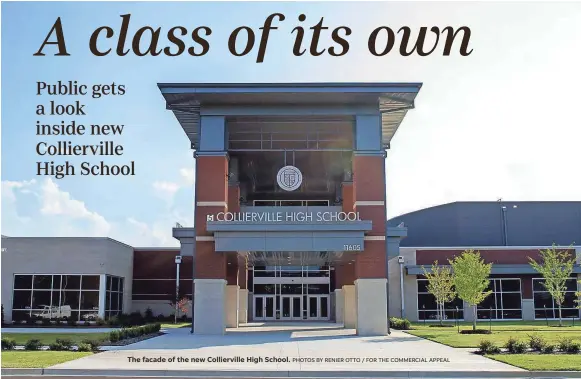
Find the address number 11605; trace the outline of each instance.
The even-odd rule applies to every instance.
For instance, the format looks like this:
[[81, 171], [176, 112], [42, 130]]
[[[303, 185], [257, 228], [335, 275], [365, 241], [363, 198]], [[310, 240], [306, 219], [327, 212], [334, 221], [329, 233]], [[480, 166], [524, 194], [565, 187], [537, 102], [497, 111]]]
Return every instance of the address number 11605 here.
[[359, 244], [346, 244], [343, 246], [343, 250], [346, 251], [360, 251], [362, 250], [362, 246]]

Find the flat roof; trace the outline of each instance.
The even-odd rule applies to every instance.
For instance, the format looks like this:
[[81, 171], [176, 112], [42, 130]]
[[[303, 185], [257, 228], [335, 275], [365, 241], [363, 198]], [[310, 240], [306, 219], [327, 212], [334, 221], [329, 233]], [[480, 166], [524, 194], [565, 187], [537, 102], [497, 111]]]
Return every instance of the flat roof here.
[[[198, 148], [200, 112], [202, 107], [223, 106], [241, 107], [256, 106], [270, 109], [282, 106], [301, 107], [338, 109], [349, 106], [374, 106], [382, 115], [382, 137], [384, 145], [387, 148], [408, 110], [414, 108], [414, 101], [423, 84], [416, 82], [397, 83], [387, 82], [375, 82], [339, 83], [332, 83], [158, 83], [158, 87], [166, 101], [166, 108], [172, 111], [189, 138], [194, 149]], [[301, 114], [294, 112], [294, 117]], [[289, 116], [283, 112], [281, 116]]]

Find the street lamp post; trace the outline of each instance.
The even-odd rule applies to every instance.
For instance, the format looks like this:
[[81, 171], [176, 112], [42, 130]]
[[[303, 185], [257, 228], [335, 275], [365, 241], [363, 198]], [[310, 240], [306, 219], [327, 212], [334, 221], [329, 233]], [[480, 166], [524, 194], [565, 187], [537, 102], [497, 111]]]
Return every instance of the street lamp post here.
[[[501, 218], [503, 234], [503, 242], [505, 246], [508, 246], [508, 236], [507, 215], [507, 207], [503, 205], [502, 207], [501, 205]], [[513, 204], [512, 208], [515, 209], [519, 206]], [[503, 201], [500, 198], [499, 201]]]
[[175, 304], [174, 323], [177, 324], [178, 305], [179, 299], [179, 287], [180, 269], [180, 265], [182, 260], [182, 256], [178, 254], [175, 258], [176, 268], [176, 285]]
[[400, 271], [400, 288], [401, 308], [401, 319], [405, 318], [405, 312], [404, 291], [404, 287], [403, 266], [405, 262], [405, 261], [403, 256], [398, 256], [398, 260]]

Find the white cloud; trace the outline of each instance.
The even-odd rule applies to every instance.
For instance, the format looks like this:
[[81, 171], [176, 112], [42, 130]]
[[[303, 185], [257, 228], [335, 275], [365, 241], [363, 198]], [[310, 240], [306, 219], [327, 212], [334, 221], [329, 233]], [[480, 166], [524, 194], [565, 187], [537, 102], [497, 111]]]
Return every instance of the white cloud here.
[[2, 181], [2, 234], [12, 236], [110, 237], [133, 246], [178, 246], [179, 242], [172, 237], [171, 229], [175, 222], [190, 223], [194, 221], [174, 212], [158, 215], [155, 222], [151, 225], [131, 217], [119, 220], [108, 220], [95, 210], [90, 210], [82, 200], [76, 199], [72, 194], [61, 189], [56, 182], [49, 178], [41, 182], [33, 180], [27, 181]]
[[58, 186], [53, 180], [49, 178], [44, 181], [40, 189], [40, 195], [42, 203], [41, 214], [63, 217], [68, 220], [85, 220], [89, 222], [91, 226], [91, 230], [93, 235], [107, 236], [111, 229], [111, 225], [106, 221], [104, 217], [97, 213], [89, 211], [83, 202], [72, 198], [70, 193], [60, 190]]
[[153, 190], [156, 195], [163, 200], [170, 206], [174, 203], [175, 196], [178, 191], [183, 188], [192, 187], [194, 183], [195, 177], [195, 172], [193, 168], [181, 168], [179, 171], [180, 178], [177, 182], [169, 181], [156, 181], [152, 183]]
[[163, 181], [157, 181], [152, 184], [155, 194], [163, 200], [171, 204], [176, 193], [180, 188], [180, 184], [171, 182]]
[[195, 172], [194, 168], [181, 168], [180, 170], [180, 174], [182, 178], [186, 185], [190, 185], [190, 186], [194, 184], [195, 176]]

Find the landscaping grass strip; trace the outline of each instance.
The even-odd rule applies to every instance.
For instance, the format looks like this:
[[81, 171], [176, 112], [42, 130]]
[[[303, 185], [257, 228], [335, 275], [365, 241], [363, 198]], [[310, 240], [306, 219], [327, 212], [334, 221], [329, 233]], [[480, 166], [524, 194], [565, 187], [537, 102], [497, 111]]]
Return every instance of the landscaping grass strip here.
[[535, 371], [581, 371], [581, 355], [577, 354], [501, 354], [499, 355], [486, 355], [486, 357], [505, 363], [528, 370]]
[[2, 338], [10, 338], [15, 340], [17, 345], [24, 345], [29, 339], [36, 339], [40, 340], [42, 345], [49, 345], [59, 339], [70, 339], [75, 345], [82, 341], [87, 339], [94, 340], [107, 340], [109, 336], [109, 333], [2, 333]]
[[44, 368], [88, 356], [94, 354], [90, 352], [52, 351], [2, 351], [1, 356], [2, 360], [1, 365], [2, 368]]

